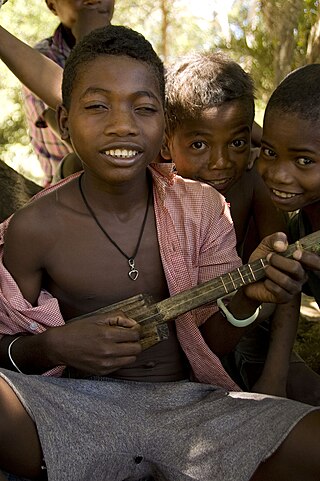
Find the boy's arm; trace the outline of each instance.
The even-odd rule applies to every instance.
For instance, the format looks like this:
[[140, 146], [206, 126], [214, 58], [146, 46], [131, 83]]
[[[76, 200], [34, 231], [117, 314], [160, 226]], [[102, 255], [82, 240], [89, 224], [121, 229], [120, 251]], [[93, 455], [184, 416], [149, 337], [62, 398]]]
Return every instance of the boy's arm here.
[[[313, 265], [315, 269], [320, 269], [320, 257], [314, 254], [303, 251], [295, 251], [293, 260], [270, 252], [282, 252], [286, 250], [287, 245], [285, 233], [276, 233], [264, 239], [250, 257], [250, 262], [267, 256], [269, 264], [265, 269], [266, 279], [251, 284], [238, 290], [229, 303], [228, 308], [232, 316], [237, 319], [246, 319], [253, 315], [259, 305], [264, 302], [282, 304], [290, 301], [300, 292], [306, 277], [304, 269]], [[210, 349], [219, 356], [223, 355], [231, 351], [242, 337], [253, 326], [241, 327], [235, 327], [218, 311], [201, 326], [201, 331]]]
[[63, 69], [50, 59], [46, 57], [11, 34], [0, 25], [0, 58], [17, 77], [17, 78], [49, 106], [54, 109], [61, 101], [61, 89]]
[[301, 295], [299, 294], [288, 303], [281, 305], [277, 305], [272, 318], [270, 333], [270, 338], [269, 347], [261, 376], [252, 388], [252, 391], [287, 397], [286, 389], [291, 355], [296, 336], [299, 320]]
[[[108, 313], [110, 314], [96, 315], [82, 320], [71, 322], [63, 326], [51, 328], [40, 334], [28, 335], [3, 336], [0, 341], [0, 366], [10, 370], [18, 370], [25, 374], [41, 374], [58, 366], [70, 366], [82, 372], [92, 375], [104, 376], [122, 367], [134, 362], [141, 349], [139, 327], [135, 321], [128, 318], [120, 312]], [[9, 346], [16, 337], [18, 338], [11, 347], [9, 357]], [[10, 356], [15, 363], [11, 361]]]
[[[108, 314], [97, 314], [85, 319], [74, 321], [59, 327], [53, 327], [40, 334], [32, 335], [22, 335], [9, 347], [16, 336], [4, 336], [0, 341], [0, 366], [16, 371], [16, 365], [21, 372], [28, 374], [40, 374], [57, 366], [71, 366], [84, 372], [97, 375], [105, 375], [127, 364], [135, 361], [136, 357], [141, 351], [139, 327], [135, 321], [130, 319], [120, 312], [115, 312]], [[51, 251], [51, 242], [55, 242], [55, 235], [50, 227], [32, 204], [16, 213], [11, 220], [5, 235], [3, 262], [6, 268], [13, 278], [30, 307], [38, 308], [38, 300], [43, 281], [43, 272], [47, 253]], [[50, 306], [44, 314], [52, 319], [51, 325], [55, 325]], [[14, 365], [11, 361], [10, 356], [14, 361]]]

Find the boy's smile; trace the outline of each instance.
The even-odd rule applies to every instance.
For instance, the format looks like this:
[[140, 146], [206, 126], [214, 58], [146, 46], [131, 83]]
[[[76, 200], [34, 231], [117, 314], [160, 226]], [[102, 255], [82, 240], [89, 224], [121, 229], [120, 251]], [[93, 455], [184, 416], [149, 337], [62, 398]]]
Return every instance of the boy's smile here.
[[273, 202], [281, 209], [289, 212], [294, 211], [320, 200], [320, 123], [315, 123], [310, 120], [306, 120], [290, 113], [286, 114], [273, 109], [265, 116], [260, 156], [258, 162], [258, 169], [270, 190]]
[[77, 81], [73, 87], [69, 112], [64, 107], [60, 118], [63, 136], [70, 136], [74, 149], [88, 170], [111, 182], [120, 183], [132, 180], [137, 173], [142, 171], [151, 162], [155, 161], [159, 152], [163, 138], [164, 124], [163, 109], [160, 92], [156, 77], [148, 66], [142, 62], [128, 57], [100, 56], [87, 64], [78, 75]]
[[179, 175], [201, 181], [210, 184], [224, 195], [240, 177], [247, 166], [250, 154], [251, 127], [252, 121], [251, 116], [240, 101], [230, 101], [220, 106], [208, 108], [196, 119], [183, 120], [181, 125], [177, 128], [172, 137], [168, 142], [171, 159], [175, 164]]

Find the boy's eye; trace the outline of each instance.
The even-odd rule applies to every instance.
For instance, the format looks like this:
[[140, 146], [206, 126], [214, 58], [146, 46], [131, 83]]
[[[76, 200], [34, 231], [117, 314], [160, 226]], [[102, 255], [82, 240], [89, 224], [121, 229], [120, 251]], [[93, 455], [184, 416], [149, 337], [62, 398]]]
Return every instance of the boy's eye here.
[[262, 148], [262, 153], [267, 157], [275, 157], [276, 155], [276, 153], [272, 150], [266, 147], [264, 148]]
[[85, 106], [85, 109], [88, 110], [98, 110], [107, 109], [107, 106], [101, 103], [93, 103], [95, 104], [90, 104]]
[[246, 145], [246, 141], [240, 139], [236, 139], [231, 142], [231, 146], [238, 148], [241, 148], [245, 146]]
[[206, 144], [202, 141], [196, 141], [191, 144], [191, 147], [196, 150], [202, 150], [206, 148]]
[[304, 166], [309, 165], [315, 163], [309, 158], [301, 157], [296, 160], [296, 161], [299, 166]]
[[158, 110], [155, 106], [151, 105], [144, 105], [142, 106], [136, 107], [136, 109], [135, 109], [138, 113], [147, 114], [151, 114], [157, 112]]

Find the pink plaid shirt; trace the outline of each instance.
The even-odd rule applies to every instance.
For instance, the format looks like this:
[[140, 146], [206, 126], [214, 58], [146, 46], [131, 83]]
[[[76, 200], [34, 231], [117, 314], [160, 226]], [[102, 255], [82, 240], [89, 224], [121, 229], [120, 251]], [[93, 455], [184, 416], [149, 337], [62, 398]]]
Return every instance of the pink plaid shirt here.
[[[51, 182], [58, 165], [65, 155], [72, 151], [66, 144], [62, 142], [56, 134], [48, 127], [43, 116], [43, 112], [47, 109], [47, 105], [37, 97], [33, 95], [31, 91], [23, 86], [24, 105], [26, 117], [31, 143], [38, 157], [44, 173], [43, 185], [49, 185]], [[60, 24], [52, 36], [36, 44], [34, 48], [38, 50], [44, 55], [48, 57], [63, 68], [70, 53], [70, 48], [64, 39], [63, 34], [63, 26]]]
[[[178, 293], [237, 268], [242, 263], [236, 252], [236, 240], [229, 209], [223, 197], [214, 189], [209, 186], [181, 178], [172, 172], [171, 164], [153, 164], [150, 168], [153, 176], [154, 188], [154, 204], [161, 257], [170, 295]], [[0, 334], [11, 334], [24, 331], [36, 333], [43, 332], [46, 328], [62, 325], [64, 321], [59, 309], [58, 301], [45, 291], [41, 292], [36, 308], [31, 306], [23, 297], [13, 279], [1, 262], [0, 267]], [[209, 349], [202, 336], [199, 328], [217, 308], [215, 304], [211, 307], [203, 306], [178, 317], [176, 323], [178, 339], [190, 363], [195, 379], [200, 382], [218, 385], [229, 390], [239, 390], [238, 386], [233, 382], [223, 368], [217, 356]], [[2, 259], [4, 234], [10, 218], [0, 225], [0, 259]], [[42, 196], [70, 180], [68, 178], [38, 194]], [[72, 178], [80, 174], [73, 174]]]

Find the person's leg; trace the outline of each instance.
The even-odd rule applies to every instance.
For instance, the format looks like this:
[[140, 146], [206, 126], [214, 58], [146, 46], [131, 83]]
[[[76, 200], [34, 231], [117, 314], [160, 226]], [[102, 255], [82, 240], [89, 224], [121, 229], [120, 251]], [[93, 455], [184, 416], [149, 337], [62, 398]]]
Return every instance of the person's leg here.
[[314, 371], [298, 356], [294, 352], [295, 358], [290, 364], [287, 386], [287, 393], [289, 398], [295, 400], [315, 406], [320, 406], [320, 375]]
[[24, 477], [32, 479], [41, 479], [42, 472], [41, 468], [42, 460], [42, 451], [35, 425], [11, 387], [2, 379], [0, 379], [0, 442], [1, 446], [0, 455], [0, 469]]
[[250, 481], [319, 481], [320, 477], [320, 411], [316, 411], [307, 415], [299, 422], [272, 456], [261, 464]]

